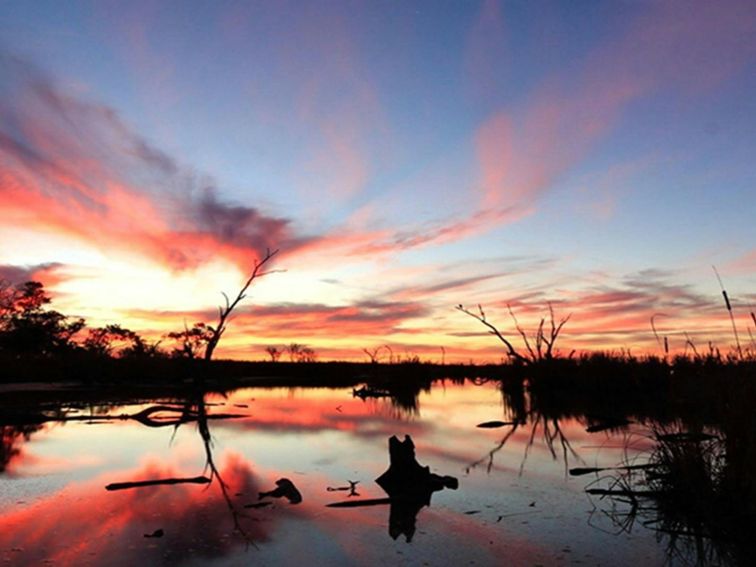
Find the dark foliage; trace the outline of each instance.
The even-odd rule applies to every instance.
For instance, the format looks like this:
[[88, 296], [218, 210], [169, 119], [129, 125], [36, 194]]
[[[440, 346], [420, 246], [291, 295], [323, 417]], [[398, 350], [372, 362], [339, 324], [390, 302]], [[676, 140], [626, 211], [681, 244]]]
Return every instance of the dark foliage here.
[[44, 307], [51, 302], [40, 282], [30, 281], [18, 286], [4, 284], [0, 289], [0, 352], [18, 356], [25, 356], [29, 355], [47, 357], [73, 351], [76, 347], [72, 338], [85, 327], [84, 319], [71, 319], [55, 310], [49, 310]]

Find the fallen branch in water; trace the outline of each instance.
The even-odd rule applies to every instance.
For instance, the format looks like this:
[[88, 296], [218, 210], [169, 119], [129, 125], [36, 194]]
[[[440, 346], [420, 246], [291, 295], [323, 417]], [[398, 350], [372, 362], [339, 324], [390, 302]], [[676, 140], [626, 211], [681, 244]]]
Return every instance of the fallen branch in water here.
[[184, 478], [173, 478], [127, 482], [115, 483], [108, 484], [105, 489], [109, 491], [113, 491], [151, 486], [162, 485], [191, 484], [209, 484], [212, 480], [204, 476], [196, 476], [198, 477]]
[[502, 421], [498, 421], [491, 421], [480, 423], [475, 427], [482, 428], [497, 428], [509, 425], [515, 425], [515, 421], [510, 421], [506, 422]]
[[[90, 422], [88, 423], [134, 420], [148, 427], [156, 427], [175, 426], [199, 420], [197, 412], [187, 411], [185, 407], [161, 405], [156, 405], [144, 409], [134, 414], [104, 415], [60, 415], [54, 416], [43, 414], [18, 414], [7, 416], [3, 416], [1, 422], [6, 425], [36, 425], [51, 422]], [[220, 413], [218, 414], [207, 414], [203, 419], [230, 419], [248, 417], [243, 414], [234, 414]], [[173, 413], [181, 415], [170, 417], [154, 416], [160, 413]]]
[[379, 505], [392, 504], [392, 498], [376, 498], [370, 499], [344, 501], [326, 504], [326, 507], [337, 508], [348, 508]]
[[649, 464], [644, 464], [609, 467], [578, 467], [569, 469], [570, 476], [579, 476], [611, 470], [623, 470], [627, 471], [632, 470], [637, 470], [657, 468], [658, 464], [647, 463]]
[[640, 497], [651, 497], [663, 494], [661, 491], [655, 490], [641, 490], [619, 489], [608, 489], [593, 488], [585, 490], [586, 493], [591, 495], [608, 496], [617, 496]]

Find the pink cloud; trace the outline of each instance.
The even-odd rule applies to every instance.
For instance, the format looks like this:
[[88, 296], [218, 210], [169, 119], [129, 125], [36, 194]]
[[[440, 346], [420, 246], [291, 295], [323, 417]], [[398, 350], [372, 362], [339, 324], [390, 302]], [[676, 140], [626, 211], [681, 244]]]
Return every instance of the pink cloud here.
[[583, 62], [578, 72], [572, 75], [550, 77], [518, 107], [501, 109], [491, 114], [479, 127], [476, 137], [482, 195], [482, 207], [513, 207], [527, 214], [558, 178], [579, 162], [617, 123], [631, 102], [664, 89], [674, 89], [686, 96], [716, 87], [755, 58], [756, 46], [750, 39], [756, 34], [756, 20], [752, 2], [736, 2], [720, 5], [671, 3], [656, 4], [627, 26], [624, 35], [596, 48]]
[[500, 3], [494, 0], [485, 0], [481, 5], [479, 12], [471, 28], [465, 53], [465, 66], [475, 95], [484, 98], [498, 91], [504, 78], [508, 76], [507, 58], [503, 56], [509, 52], [508, 33], [506, 28], [504, 15]]
[[99, 247], [108, 252], [137, 253], [174, 269], [191, 268], [220, 256], [238, 264], [245, 269], [268, 248], [297, 245], [289, 220], [268, 215], [254, 207], [224, 203], [209, 182], [187, 169], [131, 131], [111, 108], [78, 99], [63, 93], [44, 76], [22, 61], [2, 55], [3, 68], [14, 71], [4, 79], [15, 95], [1, 108], [0, 151], [0, 195], [5, 203], [0, 217], [5, 224], [65, 235]]
[[756, 249], [742, 255], [724, 266], [723, 272], [735, 274], [751, 274], [756, 273]]

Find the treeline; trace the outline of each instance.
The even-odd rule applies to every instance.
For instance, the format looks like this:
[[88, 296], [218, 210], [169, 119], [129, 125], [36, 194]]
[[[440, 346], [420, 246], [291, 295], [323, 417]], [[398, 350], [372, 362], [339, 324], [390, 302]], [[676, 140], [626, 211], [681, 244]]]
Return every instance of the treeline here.
[[88, 327], [85, 319], [67, 316], [50, 307], [51, 299], [40, 282], [32, 281], [14, 285], [6, 281], [0, 281], [0, 354], [5, 358], [58, 358], [76, 354], [104, 358], [169, 358], [192, 359], [201, 357], [213, 335], [213, 327], [204, 323], [196, 323], [190, 328], [168, 333], [158, 341], [145, 339], [136, 332], [117, 324], [112, 324], [101, 327]]

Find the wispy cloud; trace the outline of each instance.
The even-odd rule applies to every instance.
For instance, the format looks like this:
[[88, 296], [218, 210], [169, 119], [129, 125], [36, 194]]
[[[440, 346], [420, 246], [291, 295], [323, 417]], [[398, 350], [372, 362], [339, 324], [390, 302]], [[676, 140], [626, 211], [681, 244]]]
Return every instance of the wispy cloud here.
[[[273, 338], [279, 340], [305, 342], [309, 340], [337, 339], [349, 337], [359, 342], [371, 337], [382, 337], [415, 331], [403, 327], [404, 323], [422, 318], [428, 314], [428, 308], [418, 302], [386, 302], [374, 300], [367, 300], [344, 305], [305, 304], [283, 303], [260, 306], [249, 306], [239, 309], [233, 318], [233, 335], [240, 337], [248, 336]], [[211, 322], [218, 313], [210, 310], [190, 312], [154, 312], [135, 309], [127, 311], [129, 318], [143, 319], [175, 325], [183, 320]]]
[[0, 192], [4, 201], [2, 221], [9, 224], [22, 224], [39, 230], [65, 234], [110, 252], [137, 253], [175, 269], [193, 268], [218, 256], [246, 267], [267, 248], [283, 246], [295, 248], [299, 242], [288, 219], [268, 215], [255, 206], [225, 203], [220, 199], [211, 179], [185, 167], [131, 130], [113, 109], [66, 94], [40, 71], [24, 61], [4, 53], [0, 58], [3, 79], [0, 88], [9, 94], [0, 106]]
[[[725, 7], [701, 3], [693, 4], [670, 2], [651, 6], [638, 17], [628, 23], [623, 34], [596, 48], [586, 57], [576, 72], [548, 77], [536, 91], [530, 93], [525, 101], [493, 112], [479, 127], [476, 138], [482, 204], [485, 209], [507, 208], [514, 218], [529, 214], [559, 178], [581, 161], [596, 144], [616, 126], [631, 103], [649, 95], [666, 90], [676, 91], [681, 96], [693, 96], [716, 86], [754, 59], [756, 47], [750, 39], [756, 32], [756, 18], [752, 2], [734, 2]], [[486, 18], [493, 18], [492, 10], [486, 9]]]

